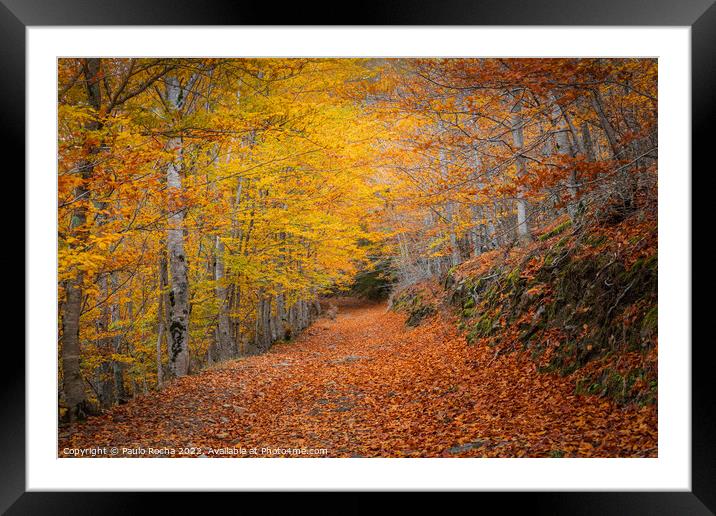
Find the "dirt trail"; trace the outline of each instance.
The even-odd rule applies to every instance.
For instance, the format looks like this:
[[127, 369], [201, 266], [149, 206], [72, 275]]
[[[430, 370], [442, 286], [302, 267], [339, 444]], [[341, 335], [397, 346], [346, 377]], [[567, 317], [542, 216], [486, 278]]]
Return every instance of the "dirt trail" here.
[[60, 432], [59, 454], [66, 457], [65, 448], [117, 448], [117, 456], [131, 455], [124, 448], [148, 451], [143, 456], [170, 452], [192, 456], [296, 456], [290, 449], [301, 449], [303, 456], [352, 457], [553, 456], [656, 456], [656, 410], [652, 407], [620, 408], [608, 400], [574, 395], [573, 383], [563, 378], [537, 373], [533, 363], [521, 352], [495, 357], [492, 350], [469, 346], [456, 331], [454, 322], [438, 317], [412, 330], [404, 325], [404, 316], [388, 311], [385, 305], [341, 300], [337, 320], [321, 319], [294, 341], [274, 345], [268, 354], [232, 361], [197, 375], [179, 379], [160, 392], [150, 393], [81, 424], [71, 436]]

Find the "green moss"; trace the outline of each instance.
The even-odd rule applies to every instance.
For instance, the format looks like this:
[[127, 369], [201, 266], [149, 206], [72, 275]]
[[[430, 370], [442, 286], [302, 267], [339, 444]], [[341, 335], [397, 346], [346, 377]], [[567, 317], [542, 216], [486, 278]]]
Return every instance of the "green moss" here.
[[570, 236], [566, 236], [562, 238], [555, 244], [545, 253], [543, 261], [543, 265], [548, 268], [552, 267], [555, 263], [562, 262], [565, 257], [565, 248], [570, 240]]
[[598, 383], [589, 378], [580, 378], [575, 384], [575, 393], [578, 395], [595, 395], [599, 394], [603, 387]]
[[478, 321], [475, 328], [482, 336], [488, 336], [492, 329], [493, 322], [488, 315], [483, 315]]
[[595, 375], [579, 379], [575, 385], [575, 393], [581, 395], [590, 395], [607, 396], [621, 405], [632, 403], [643, 405], [656, 403], [658, 394], [656, 377], [652, 378], [652, 371], [638, 367], [622, 373], [610, 367]]
[[650, 276], [655, 275], [658, 265], [658, 260], [656, 254], [645, 258], [643, 257], [639, 259], [627, 270], [622, 274], [621, 278], [626, 282], [630, 282], [638, 277], [643, 276], [645, 280]]
[[435, 309], [432, 306], [424, 305], [411, 310], [408, 318], [406, 321], [406, 325], [411, 326], [417, 326], [427, 317], [435, 313]]
[[539, 239], [540, 241], [544, 241], [549, 239], [564, 232], [564, 231], [572, 226], [572, 220], [566, 220], [548, 232], [540, 236]]
[[473, 326], [470, 332], [467, 337], [469, 344], [473, 343], [477, 338], [489, 336], [492, 332], [494, 322], [487, 314], [483, 314], [477, 321]]
[[392, 304], [392, 310], [405, 312], [409, 315], [406, 321], [406, 325], [411, 326], [417, 326], [427, 317], [436, 312], [436, 308], [431, 302], [426, 302], [420, 294], [415, 292], [406, 291], [395, 298]]
[[505, 278], [510, 285], [514, 287], [515, 286], [519, 283], [520, 277], [520, 269], [519, 267], [515, 267], [514, 269], [507, 274]]
[[655, 304], [651, 309], [647, 312], [642, 321], [641, 329], [643, 334], [650, 334], [656, 330], [658, 325], [658, 305]]
[[607, 240], [606, 236], [602, 234], [594, 234], [596, 235], [591, 235], [585, 238], [585, 244], [593, 247], [597, 247], [602, 244], [606, 242]]
[[646, 259], [644, 262], [644, 268], [652, 270], [654, 272], [656, 272], [658, 268], [658, 256], [659, 255], [655, 254]]
[[656, 378], [648, 383], [648, 388], [644, 394], [641, 398], [637, 400], [638, 405], [644, 405], [655, 404], [658, 399], [658, 383]]
[[624, 399], [626, 395], [627, 387], [626, 379], [619, 373], [612, 370], [607, 376], [604, 384], [605, 394], [610, 397], [616, 399]]

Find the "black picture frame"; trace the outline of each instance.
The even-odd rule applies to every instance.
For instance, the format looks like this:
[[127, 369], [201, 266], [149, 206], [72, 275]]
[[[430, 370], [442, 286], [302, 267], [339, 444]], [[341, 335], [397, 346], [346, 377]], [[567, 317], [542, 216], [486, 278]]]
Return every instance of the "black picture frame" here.
[[[416, 25], [691, 26], [692, 53], [692, 163], [706, 163], [710, 153], [716, 86], [716, 7], [713, 0], [604, 0], [588, 3], [565, 0], [497, 0], [389, 1], [358, 5], [343, 18], [326, 16], [336, 11], [325, 6], [297, 3], [280, 6], [272, 3], [180, 0], [0, 0], [0, 63], [5, 79], [0, 82], [0, 93], [2, 142], [9, 149], [25, 148], [25, 30], [28, 26], [137, 25], [273, 25], [295, 24], [322, 25]], [[716, 514], [716, 451], [712, 440], [716, 435], [713, 365], [709, 355], [712, 346], [709, 340], [692, 343], [692, 490], [688, 492], [597, 492], [471, 493], [470, 505], [491, 501], [510, 508], [518, 504], [536, 514]], [[147, 494], [123, 492], [104, 493], [68, 492], [25, 492], [25, 352], [17, 345], [2, 352], [13, 365], [0, 375], [2, 400], [0, 441], [4, 446], [1, 460], [0, 509], [10, 514], [126, 514], [148, 508]], [[378, 493], [352, 493], [333, 514], [367, 512], [379, 505]], [[164, 511], [187, 511], [189, 502], [203, 497], [161, 493]], [[211, 493], [213, 503], [231, 496], [241, 496], [245, 505], [248, 494]], [[424, 496], [415, 492], [405, 503], [425, 508]], [[300, 505], [304, 494], [294, 493], [284, 501], [294, 507]], [[271, 513], [279, 513], [281, 499], [271, 495]], [[15, 170], [25, 166], [22, 154]], [[454, 497], [454, 503], [465, 502], [462, 495]], [[321, 511], [327, 506], [322, 503], [314, 508]]]

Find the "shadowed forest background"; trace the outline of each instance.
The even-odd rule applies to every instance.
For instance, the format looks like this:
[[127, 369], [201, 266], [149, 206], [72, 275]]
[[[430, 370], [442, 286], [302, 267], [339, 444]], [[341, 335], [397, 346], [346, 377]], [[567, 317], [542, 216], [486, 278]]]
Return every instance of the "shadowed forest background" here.
[[328, 456], [657, 456], [657, 63], [655, 59], [312, 59], [67, 58], [58, 60], [58, 362], [59, 448], [101, 446], [197, 448], [207, 457], [226, 447], [279, 447], [273, 455], [292, 456], [291, 449], [325, 449]]

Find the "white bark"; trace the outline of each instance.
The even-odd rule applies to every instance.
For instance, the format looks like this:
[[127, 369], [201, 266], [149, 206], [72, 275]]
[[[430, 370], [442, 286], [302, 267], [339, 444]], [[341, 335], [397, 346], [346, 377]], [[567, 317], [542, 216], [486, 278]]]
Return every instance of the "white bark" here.
[[[527, 171], [525, 158], [522, 154], [524, 146], [524, 122], [521, 114], [522, 106], [522, 101], [519, 97], [522, 92], [512, 92], [515, 103], [512, 109], [512, 128], [513, 146], [516, 154], [517, 170], [517, 176], [518, 180], [525, 176]], [[516, 203], [517, 205], [517, 234], [519, 239], [524, 242], [531, 240], [527, 218], [527, 202], [524, 196], [523, 189], [521, 186]]]
[[[189, 317], [189, 293], [187, 260], [184, 248], [184, 228], [185, 208], [181, 206], [170, 206], [168, 221], [167, 244], [170, 278], [169, 302], [168, 361], [169, 372], [172, 376], [179, 377], [188, 374], [189, 368], [189, 333], [188, 329]], [[174, 161], [167, 165], [167, 180], [168, 194], [173, 197], [179, 197], [183, 191], [180, 160], [181, 162], [182, 138], [174, 137], [168, 141], [168, 147], [176, 153]], [[176, 110], [180, 108], [181, 88], [177, 79], [173, 77], [168, 80], [167, 91], [167, 101], [172, 109]]]

